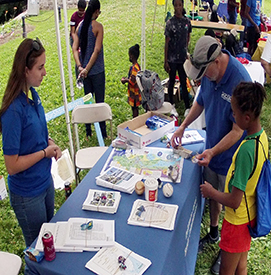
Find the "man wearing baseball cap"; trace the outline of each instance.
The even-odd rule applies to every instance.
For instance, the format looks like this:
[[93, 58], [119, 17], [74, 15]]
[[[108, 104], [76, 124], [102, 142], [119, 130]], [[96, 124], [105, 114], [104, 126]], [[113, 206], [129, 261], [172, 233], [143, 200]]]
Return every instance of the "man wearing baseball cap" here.
[[[196, 44], [193, 55], [189, 57], [184, 64], [186, 75], [195, 80], [201, 80], [201, 88], [199, 94], [190, 111], [180, 126], [172, 136], [171, 143], [173, 147], [177, 146], [180, 142], [186, 127], [189, 125], [205, 110], [206, 129], [206, 150], [202, 153], [198, 155], [198, 164], [204, 167], [203, 177], [217, 189], [224, 192], [225, 179], [233, 154], [242, 140], [243, 132], [236, 124], [231, 109], [231, 96], [234, 89], [241, 81], [252, 81], [244, 66], [227, 51], [221, 49], [221, 43], [214, 38], [206, 35], [200, 38]], [[207, 244], [218, 242], [219, 238], [218, 228], [219, 216], [221, 209], [221, 205], [215, 201], [210, 200], [210, 232], [199, 241], [199, 251], [200, 253]], [[220, 252], [211, 270], [215, 274], [219, 274], [220, 258]]]

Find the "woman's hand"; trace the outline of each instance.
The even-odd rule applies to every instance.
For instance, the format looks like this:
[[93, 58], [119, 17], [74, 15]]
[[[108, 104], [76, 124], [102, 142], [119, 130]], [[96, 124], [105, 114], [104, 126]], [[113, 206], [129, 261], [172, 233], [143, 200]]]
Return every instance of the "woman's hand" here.
[[57, 161], [62, 155], [62, 153], [60, 149], [57, 145], [53, 144], [50, 145], [45, 149], [44, 150], [46, 154], [47, 159], [48, 158], [50, 158], [54, 157]]
[[57, 146], [57, 149], [55, 150], [56, 154], [55, 156], [55, 160], [58, 160], [60, 157], [61, 159], [62, 153], [61, 149]]
[[88, 74], [88, 70], [86, 68], [80, 67], [79, 70], [79, 78], [86, 78]]

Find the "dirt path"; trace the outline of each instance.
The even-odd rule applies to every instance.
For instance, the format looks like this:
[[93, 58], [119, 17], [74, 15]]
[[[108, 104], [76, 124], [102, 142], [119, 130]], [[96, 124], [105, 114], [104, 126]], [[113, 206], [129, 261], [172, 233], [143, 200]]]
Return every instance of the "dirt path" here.
[[[16, 38], [21, 37], [19, 36], [23, 37], [23, 32], [22, 28], [17, 28], [14, 32], [8, 33], [0, 37], [0, 45], [4, 44], [9, 41]], [[27, 34], [34, 30], [35, 28], [34, 26], [26, 24], [26, 32]]]

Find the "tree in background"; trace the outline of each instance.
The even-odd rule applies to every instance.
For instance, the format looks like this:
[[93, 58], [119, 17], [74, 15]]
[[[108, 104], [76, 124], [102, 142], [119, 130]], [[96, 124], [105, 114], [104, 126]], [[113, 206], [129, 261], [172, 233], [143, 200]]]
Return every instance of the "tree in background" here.
[[27, 6], [27, 0], [17, 1], [19, 0], [0, 0], [0, 24], [3, 24], [11, 19], [15, 17], [21, 13], [26, 10]]

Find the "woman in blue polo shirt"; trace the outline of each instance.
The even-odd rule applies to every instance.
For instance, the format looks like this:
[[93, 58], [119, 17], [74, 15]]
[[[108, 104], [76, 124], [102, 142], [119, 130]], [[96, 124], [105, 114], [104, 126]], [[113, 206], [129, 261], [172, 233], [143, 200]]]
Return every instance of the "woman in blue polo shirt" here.
[[39, 233], [40, 228], [43, 223], [48, 221], [53, 217], [54, 211], [54, 187], [52, 177], [50, 172], [51, 168], [51, 157], [58, 159], [61, 155], [61, 151], [57, 145], [48, 137], [48, 133], [44, 111], [38, 94], [33, 87], [39, 87], [46, 73], [45, 67], [45, 50], [39, 40], [25, 39], [19, 46], [15, 55], [13, 65], [4, 94], [0, 111], [0, 116], [1, 120], [0, 127], [2, 134], [3, 150], [5, 163], [8, 173], [8, 183], [10, 195], [10, 201], [23, 232], [26, 246], [30, 246]]

